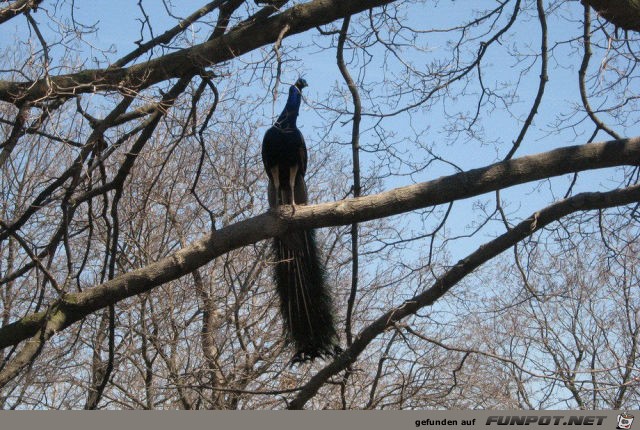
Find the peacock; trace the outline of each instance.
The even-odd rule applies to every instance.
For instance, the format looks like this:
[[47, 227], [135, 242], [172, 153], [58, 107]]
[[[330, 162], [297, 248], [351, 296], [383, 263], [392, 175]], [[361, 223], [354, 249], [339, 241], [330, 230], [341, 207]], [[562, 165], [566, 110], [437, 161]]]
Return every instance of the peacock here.
[[[292, 364], [311, 361], [319, 357], [333, 356], [340, 352], [335, 322], [331, 292], [326, 283], [325, 269], [321, 261], [320, 254], [313, 229], [305, 230], [289, 230], [284, 234], [273, 238], [273, 251], [276, 259], [274, 278], [280, 301], [280, 309], [284, 324], [287, 341], [293, 344], [296, 352], [291, 361]], [[262, 158], [265, 170], [269, 180], [268, 189], [268, 201], [271, 209], [276, 210], [282, 205], [291, 205], [294, 214], [297, 205], [305, 205], [308, 201], [307, 189], [304, 177], [307, 170], [307, 150], [304, 138], [296, 123], [302, 99], [302, 89], [308, 86], [305, 79], [300, 78], [289, 89], [286, 105], [274, 124], [265, 133], [262, 145]]]

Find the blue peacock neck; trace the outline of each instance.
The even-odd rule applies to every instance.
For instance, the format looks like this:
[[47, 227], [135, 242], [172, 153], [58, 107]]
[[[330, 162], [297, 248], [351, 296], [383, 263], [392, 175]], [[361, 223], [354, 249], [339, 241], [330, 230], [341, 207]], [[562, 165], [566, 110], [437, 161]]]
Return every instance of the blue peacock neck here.
[[293, 129], [297, 128], [296, 122], [299, 112], [301, 101], [301, 90], [296, 85], [292, 85], [289, 89], [289, 93], [286, 105], [276, 122], [276, 126], [283, 129]]

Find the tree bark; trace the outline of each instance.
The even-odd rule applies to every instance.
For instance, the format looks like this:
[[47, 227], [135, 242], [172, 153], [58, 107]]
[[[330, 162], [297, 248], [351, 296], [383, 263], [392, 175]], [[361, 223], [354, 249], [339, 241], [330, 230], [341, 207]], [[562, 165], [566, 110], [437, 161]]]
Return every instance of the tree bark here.
[[359, 355], [377, 336], [403, 319], [415, 313], [424, 307], [432, 305], [462, 279], [480, 266], [547, 225], [574, 212], [601, 209], [637, 202], [640, 198], [640, 186], [636, 185], [631, 187], [602, 193], [583, 193], [555, 203], [533, 214], [510, 230], [493, 240], [481, 246], [448, 270], [429, 287], [419, 294], [388, 311], [362, 330], [352, 345], [327, 366], [314, 375], [290, 403], [287, 409], [302, 409], [307, 401], [313, 397], [324, 383], [332, 376], [345, 369], [356, 360]]
[[38, 6], [43, 0], [19, 0], [10, 4], [7, 7], [0, 9], [0, 24], [1, 24], [23, 13], [27, 12], [31, 10], [36, 10]]
[[126, 273], [93, 288], [80, 293], [68, 294], [50, 305], [46, 311], [33, 314], [0, 328], [0, 349], [17, 344], [34, 336], [42, 330], [41, 340], [46, 339], [97, 310], [152, 289], [190, 273], [221, 255], [233, 250], [283, 233], [290, 228], [306, 229], [351, 224], [386, 217], [474, 196], [528, 182], [580, 171], [616, 166], [640, 164], [640, 137], [568, 147], [544, 153], [496, 163], [492, 165], [369, 196], [297, 208], [294, 216], [286, 209], [276, 212], [268, 212], [218, 230], [169, 256], [142, 268]]
[[589, 4], [593, 9], [597, 11], [599, 15], [616, 26], [625, 30], [640, 31], [640, 0], [581, 0], [583, 4]]
[[288, 37], [334, 21], [343, 17], [389, 3], [395, 0], [315, 0], [308, 3], [296, 5], [283, 12], [262, 21], [256, 21], [240, 24], [225, 34], [210, 41], [136, 65], [126, 68], [84, 70], [77, 73], [44, 78], [34, 82], [22, 82], [0, 81], [0, 100], [15, 104], [62, 97], [71, 97], [78, 94], [111, 91], [139, 91], [166, 80], [200, 73], [207, 67], [229, 60], [276, 41], [285, 26], [289, 26]]

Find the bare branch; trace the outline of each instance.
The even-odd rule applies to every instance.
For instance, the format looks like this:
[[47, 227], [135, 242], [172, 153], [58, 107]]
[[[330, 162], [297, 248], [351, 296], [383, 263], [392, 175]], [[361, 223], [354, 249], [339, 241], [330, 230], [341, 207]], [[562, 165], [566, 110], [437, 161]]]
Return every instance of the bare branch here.
[[235, 28], [224, 35], [199, 45], [160, 57], [153, 60], [126, 68], [85, 70], [76, 74], [53, 76], [48, 80], [44, 79], [33, 82], [20, 82], [0, 81], [0, 100], [15, 103], [62, 97], [70, 97], [78, 94], [109, 91], [138, 91], [165, 80], [198, 73], [205, 68], [234, 58], [258, 48], [276, 42], [284, 26], [290, 25], [289, 36], [332, 22], [339, 18], [391, 2], [393, 0], [315, 0], [308, 3], [294, 6], [284, 12], [262, 21], [249, 23]]
[[481, 265], [513, 246], [520, 241], [553, 222], [574, 212], [599, 209], [637, 202], [640, 198], [640, 185], [602, 193], [584, 193], [555, 203], [535, 213], [506, 233], [483, 245], [459, 262], [435, 281], [431, 287], [384, 314], [362, 330], [351, 347], [346, 350], [329, 365], [315, 375], [289, 404], [289, 409], [301, 409], [308, 400], [314, 396], [322, 384], [332, 376], [344, 369], [356, 360], [359, 354], [370, 344], [373, 339], [397, 322], [425, 307], [431, 305], [446, 293], [462, 279]]
[[[46, 320], [53, 318], [61, 328], [65, 328], [95, 311], [124, 299], [150, 290], [167, 282], [188, 274], [217, 257], [232, 250], [281, 234], [289, 228], [305, 229], [348, 224], [376, 219], [478, 195], [501, 188], [539, 179], [584, 170], [623, 165], [637, 165], [640, 161], [640, 138], [563, 148], [545, 153], [501, 162], [485, 167], [423, 183], [396, 189], [375, 195], [298, 208], [294, 215], [269, 212], [222, 228], [165, 258], [142, 268], [128, 272], [82, 293], [69, 294], [50, 306], [51, 311], [34, 314], [0, 328], [0, 349], [16, 344], [34, 335]], [[637, 191], [621, 192], [583, 194], [578, 198], [565, 200], [560, 207], [565, 210], [576, 202], [586, 205], [596, 202], [604, 207], [627, 204]], [[537, 215], [526, 224], [531, 228], [525, 236], [549, 223], [544, 215]], [[523, 234], [523, 223], [506, 234]], [[553, 214], [557, 214], [560, 209], [554, 209]], [[410, 309], [417, 309], [411, 304]]]

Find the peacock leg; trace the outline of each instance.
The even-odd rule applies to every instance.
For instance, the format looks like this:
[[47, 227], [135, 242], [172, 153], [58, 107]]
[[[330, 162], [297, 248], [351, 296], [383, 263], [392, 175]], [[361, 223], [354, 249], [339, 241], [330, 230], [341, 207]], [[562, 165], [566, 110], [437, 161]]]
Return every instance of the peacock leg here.
[[271, 168], [270, 173], [273, 180], [275, 191], [275, 201], [274, 206], [276, 209], [279, 207], [280, 191], [279, 168], [277, 164]]
[[290, 167], [289, 177], [290, 195], [291, 199], [290, 199], [292, 207], [293, 212], [294, 214], [296, 209], [295, 194], [295, 185], [298, 168], [298, 167], [299, 166], [295, 165]]

